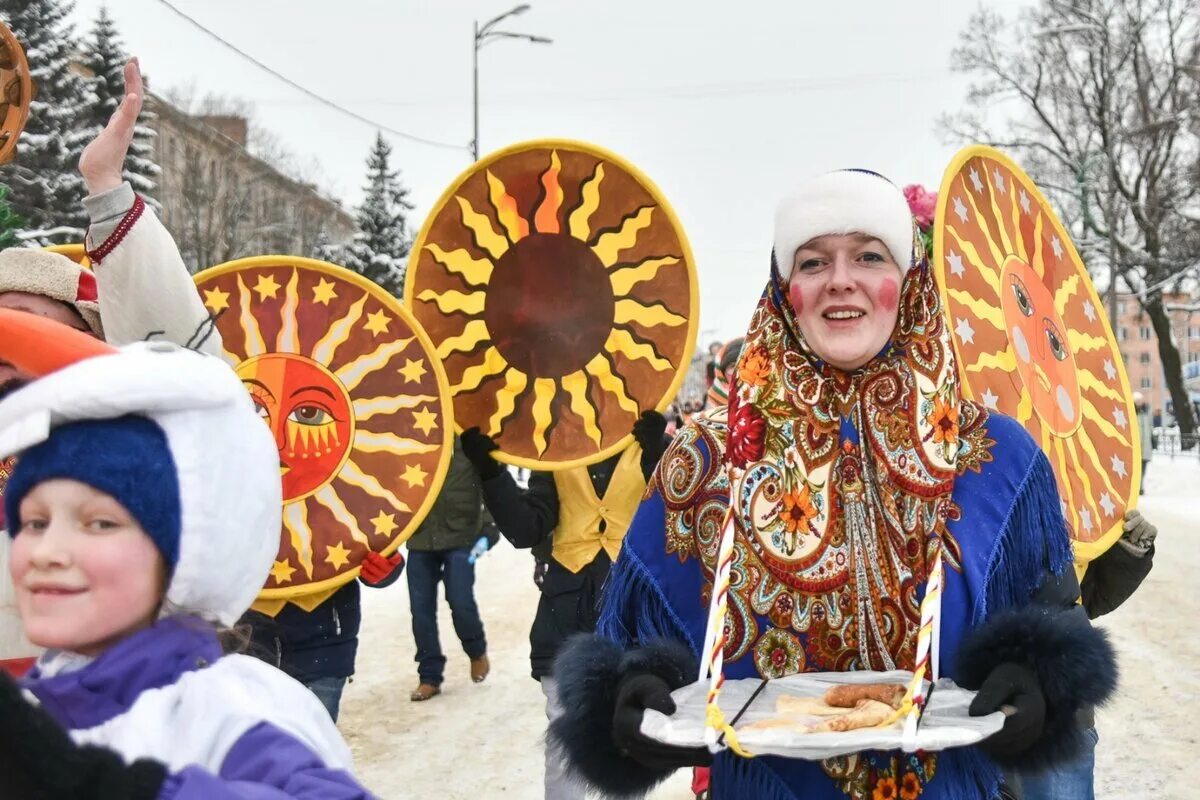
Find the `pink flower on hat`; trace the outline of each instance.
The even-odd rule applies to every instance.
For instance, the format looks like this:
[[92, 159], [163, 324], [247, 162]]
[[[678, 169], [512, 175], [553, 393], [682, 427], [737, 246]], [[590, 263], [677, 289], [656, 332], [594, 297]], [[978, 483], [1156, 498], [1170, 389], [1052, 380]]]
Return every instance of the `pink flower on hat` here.
[[922, 186], [918, 184], [911, 184], [903, 187], [903, 193], [907, 201], [912, 214], [921, 230], [928, 229], [932, 224], [936, 215], [937, 201], [937, 193], [928, 191]]

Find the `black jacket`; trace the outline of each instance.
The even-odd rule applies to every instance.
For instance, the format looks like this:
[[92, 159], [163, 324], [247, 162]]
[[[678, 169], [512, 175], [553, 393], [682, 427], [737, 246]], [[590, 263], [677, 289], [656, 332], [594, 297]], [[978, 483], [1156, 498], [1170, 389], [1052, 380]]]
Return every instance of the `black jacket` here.
[[[541, 585], [541, 597], [530, 635], [532, 676], [538, 680], [550, 674], [553, 660], [562, 642], [574, 633], [595, 631], [599, 597], [612, 561], [603, 549], [596, 558], [578, 573], [573, 573], [552, 558], [553, 532], [558, 523], [559, 501], [552, 473], [536, 472], [531, 475], [527, 490], [521, 490], [507, 470], [483, 484], [484, 502], [500, 531], [514, 547], [532, 549], [537, 559], [548, 565]], [[589, 468], [593, 486], [598, 496], [605, 495], [620, 454]]]
[[406, 543], [410, 551], [446, 551], [473, 547], [490, 520], [483, 515], [480, 477], [463, 451], [459, 439], [455, 436], [453, 453], [446, 479], [428, 515]]
[[307, 683], [320, 678], [340, 678], [353, 676], [361, 619], [359, 582], [354, 579], [309, 613], [289, 602], [274, 618], [251, 610], [240, 621], [250, 626], [251, 636], [250, 654], [275, 666], [302, 683]]

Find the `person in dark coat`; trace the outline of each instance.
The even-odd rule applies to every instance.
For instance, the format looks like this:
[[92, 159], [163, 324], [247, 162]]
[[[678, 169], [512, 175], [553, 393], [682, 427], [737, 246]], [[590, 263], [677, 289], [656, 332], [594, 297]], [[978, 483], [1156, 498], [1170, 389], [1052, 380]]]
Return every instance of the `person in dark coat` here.
[[[597, 600], [648, 480], [670, 440], [665, 437], [666, 419], [657, 412], [645, 412], [632, 429], [636, 445], [595, 465], [553, 472], [532, 472], [527, 489], [521, 490], [508, 471], [490, 455], [498, 446], [475, 427], [462, 433], [462, 447], [483, 480], [484, 501], [502, 535], [516, 548], [532, 550], [538, 563], [541, 596], [530, 634], [531, 675], [541, 683], [549, 721], [563, 713], [550, 670], [563, 641], [574, 634], [594, 632], [597, 619]], [[568, 777], [556, 753], [546, 750], [545, 797], [549, 800], [583, 800], [585, 791]]]

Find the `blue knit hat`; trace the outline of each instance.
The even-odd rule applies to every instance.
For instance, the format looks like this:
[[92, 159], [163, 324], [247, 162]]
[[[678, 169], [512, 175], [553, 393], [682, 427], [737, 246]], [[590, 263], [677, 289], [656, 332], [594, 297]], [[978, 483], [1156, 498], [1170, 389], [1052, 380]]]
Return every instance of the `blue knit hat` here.
[[4, 490], [5, 513], [10, 536], [15, 536], [21, 525], [19, 506], [24, 497], [38, 484], [51, 479], [69, 479], [81, 482], [113, 497], [134, 517], [159, 550], [169, 569], [173, 569], [178, 559], [181, 530], [181, 498], [176, 466], [163, 431], [156, 423], [144, 417], [128, 415], [112, 419], [80, 421], [56, 427], [48, 439], [20, 454], [15, 468]]

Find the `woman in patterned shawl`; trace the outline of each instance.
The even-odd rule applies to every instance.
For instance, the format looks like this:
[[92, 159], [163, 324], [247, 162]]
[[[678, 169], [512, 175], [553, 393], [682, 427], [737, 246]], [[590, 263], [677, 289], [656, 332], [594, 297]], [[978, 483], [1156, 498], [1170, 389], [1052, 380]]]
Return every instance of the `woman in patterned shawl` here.
[[682, 766], [708, 763], [708, 752], [660, 745], [637, 732], [645, 708], [674, 712], [669, 692], [697, 678], [720, 533], [731, 499], [735, 538], [724, 655], [727, 678], [776, 678], [797, 672], [914, 669], [921, 600], [934, 550], [941, 546], [945, 570], [940, 646], [945, 674], [979, 693], [971, 709], [977, 715], [1010, 706], [1004, 729], [981, 745], [936, 753], [866, 752], [816, 762], [769, 757], [742, 758], [723, 750], [712, 764], [713, 797], [767, 800], [994, 798], [1001, 794], [1003, 769], [1047, 765], [1072, 756], [1083, 741], [1076, 714], [1111, 693], [1117, 679], [1112, 649], [1075, 604], [1078, 588], [1054, 476], [1046, 457], [1017, 422], [964, 400], [936, 287], [902, 192], [876, 173], [843, 170], [814, 179], [778, 207], [771, 277], [750, 325], [727, 407], [696, 418], [665, 453], [608, 581], [597, 635], [575, 639], [555, 664], [567, 716], [551, 731], [582, 780], [613, 796], [638, 795]]

